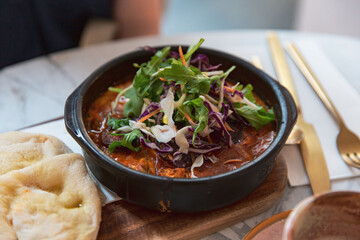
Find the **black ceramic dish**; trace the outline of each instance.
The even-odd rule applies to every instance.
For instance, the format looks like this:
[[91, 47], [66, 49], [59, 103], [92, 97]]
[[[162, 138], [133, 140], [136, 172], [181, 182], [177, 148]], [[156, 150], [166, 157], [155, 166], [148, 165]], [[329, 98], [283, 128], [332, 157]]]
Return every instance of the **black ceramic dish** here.
[[[92, 141], [86, 131], [83, 120], [86, 112], [92, 102], [102, 93], [106, 91], [108, 87], [120, 82], [133, 78], [137, 69], [133, 68], [133, 63], [139, 63], [147, 62], [153, 54], [143, 50], [136, 51], [116, 58], [100, 67], [85, 80], [68, 98], [65, 105], [65, 123], [68, 131], [72, 136], [82, 147], [86, 162], [93, 175], [103, 184], [127, 201], [142, 206], [163, 211], [197, 212], [210, 210], [222, 207], [232, 203], [246, 196], [260, 185], [271, 171], [277, 155], [283, 146], [297, 118], [297, 111], [293, 100], [288, 91], [266, 74], [249, 63], [237, 57], [218, 51], [202, 48], [196, 52], [207, 54], [213, 64], [222, 63], [224, 70], [236, 64], [236, 69], [230, 75], [232, 80], [239, 81], [244, 84], [251, 83], [257, 95], [274, 108], [277, 120], [277, 134], [270, 146], [264, 153], [250, 163], [233, 171], [214, 176], [194, 179], [172, 178], [156, 176], [140, 172], [129, 168], [115, 161], [101, 151]], [[178, 49], [174, 46], [173, 50]]]

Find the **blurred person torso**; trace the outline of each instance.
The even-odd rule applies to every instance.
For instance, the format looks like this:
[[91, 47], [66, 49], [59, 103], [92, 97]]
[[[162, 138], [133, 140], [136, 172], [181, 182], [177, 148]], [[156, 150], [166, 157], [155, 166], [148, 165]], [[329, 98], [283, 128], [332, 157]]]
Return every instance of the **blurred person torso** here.
[[0, 31], [1, 35], [0, 42], [0, 68], [25, 60], [53, 52], [74, 47], [78, 45], [82, 31], [87, 21], [93, 17], [112, 18], [112, 0], [0, 0]]

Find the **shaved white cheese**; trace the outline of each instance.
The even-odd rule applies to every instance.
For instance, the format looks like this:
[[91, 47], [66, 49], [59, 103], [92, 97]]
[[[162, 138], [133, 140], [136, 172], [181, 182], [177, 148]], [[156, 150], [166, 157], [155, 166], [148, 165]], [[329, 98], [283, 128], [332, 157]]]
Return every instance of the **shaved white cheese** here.
[[160, 101], [160, 105], [163, 110], [164, 114], [163, 121], [164, 123], [169, 125], [172, 126], [174, 125], [174, 121], [173, 121], [172, 117], [174, 110], [174, 96], [172, 92], [172, 88], [170, 88], [168, 92], [166, 97]]
[[213, 156], [209, 156], [208, 159], [213, 163], [215, 163], [219, 161], [219, 160], [216, 156], [212, 155]]
[[150, 128], [147, 127], [144, 123], [140, 122], [136, 122], [132, 120], [129, 120], [129, 126], [133, 129], [138, 129], [144, 133], [153, 137], [155, 136], [150, 132]]
[[179, 147], [179, 151], [183, 153], [187, 154], [189, 149], [189, 144], [185, 136], [189, 131], [189, 127], [188, 126], [184, 127], [176, 132], [175, 141], [176, 143]]
[[121, 127], [115, 130], [117, 131], [114, 132], [130, 132], [134, 129], [129, 126], [124, 126], [122, 127]]
[[151, 131], [154, 136], [158, 142], [161, 142], [166, 143], [176, 136], [176, 132], [174, 127], [167, 125], [157, 125], [152, 127], [151, 126]]
[[222, 70], [217, 71], [205, 72], [202, 72], [203, 75], [204, 73], [204, 75], [209, 77], [212, 76], [220, 75], [224, 73]]
[[191, 178], [196, 178], [198, 177], [194, 175], [194, 168], [196, 167], [200, 167], [202, 166], [204, 161], [203, 156], [204, 155], [199, 155], [195, 160], [192, 165], [191, 168]]
[[230, 98], [231, 101], [235, 103], [238, 102], [243, 103], [255, 109], [256, 109], [259, 107], [250, 101], [244, 96], [244, 98], [242, 98], [239, 94], [235, 94], [235, 96], [231, 97]]
[[256, 109], [259, 107], [257, 106], [246, 98], [247, 97], [244, 97], [242, 103], [244, 103], [253, 108]]
[[205, 137], [214, 131], [214, 130], [209, 128], [207, 124], [204, 129], [198, 133], [203, 137]]

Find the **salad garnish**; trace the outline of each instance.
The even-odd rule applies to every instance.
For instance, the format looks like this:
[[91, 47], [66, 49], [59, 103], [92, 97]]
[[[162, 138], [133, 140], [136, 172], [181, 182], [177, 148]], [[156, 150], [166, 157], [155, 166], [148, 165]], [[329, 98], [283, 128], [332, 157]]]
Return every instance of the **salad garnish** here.
[[[238, 82], [234, 84], [228, 81], [236, 67], [233, 66], [227, 69], [221, 69], [221, 63], [213, 66], [205, 54], [194, 55], [205, 39], [201, 39], [198, 43], [189, 47], [185, 55], [180, 45], [177, 52], [171, 51], [170, 46], [157, 51], [150, 47], [143, 47], [147, 50], [155, 53], [148, 62], [140, 64], [134, 64], [138, 69], [132, 84], [124, 90], [110, 86], [109, 90], [118, 93], [111, 106], [112, 109], [107, 122], [110, 135], [123, 136], [122, 141], [113, 141], [107, 149], [110, 153], [115, 151], [118, 147], [124, 147], [134, 151], [140, 151], [141, 146], [153, 149], [157, 152], [156, 159], [166, 152], [176, 167], [191, 167], [191, 177], [196, 177], [193, 172], [194, 168], [202, 166], [204, 161], [217, 162], [216, 151], [225, 147], [230, 147], [240, 139], [233, 139], [232, 134], [235, 126], [251, 126], [258, 129], [275, 120], [273, 109], [257, 104], [251, 84], [244, 85]], [[117, 119], [113, 117], [118, 110], [118, 106], [120, 98], [128, 98], [122, 110], [123, 118]]]

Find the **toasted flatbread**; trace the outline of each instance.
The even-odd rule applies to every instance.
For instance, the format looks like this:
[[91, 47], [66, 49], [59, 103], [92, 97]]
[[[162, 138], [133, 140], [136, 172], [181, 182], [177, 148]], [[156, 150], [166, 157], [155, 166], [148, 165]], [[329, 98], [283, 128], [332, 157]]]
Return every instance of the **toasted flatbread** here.
[[35, 240], [48, 239], [58, 240], [60, 239], [83, 240], [96, 239], [100, 223], [101, 213], [101, 205], [97, 191], [87, 172], [82, 156], [78, 154], [72, 153], [55, 156], [36, 163], [20, 170], [16, 170], [0, 176], [0, 239], [17, 239], [24, 240], [31, 239]]
[[9, 132], [0, 134], [0, 175], [2, 175], [13, 170], [21, 169], [37, 162], [59, 154], [70, 153], [71, 151], [63, 142], [58, 139], [54, 137], [49, 135], [39, 134], [20, 132]]

